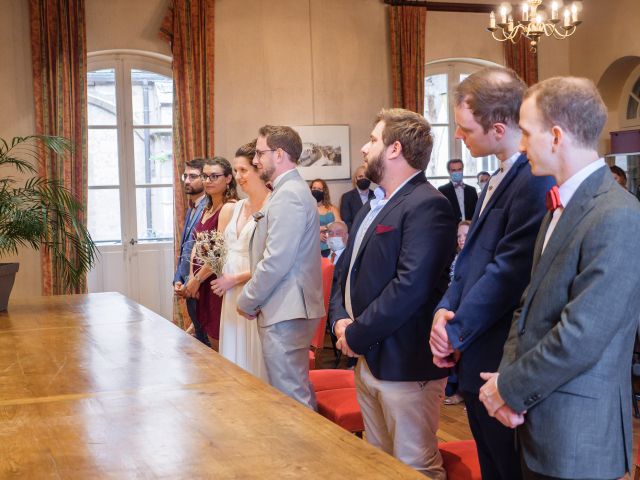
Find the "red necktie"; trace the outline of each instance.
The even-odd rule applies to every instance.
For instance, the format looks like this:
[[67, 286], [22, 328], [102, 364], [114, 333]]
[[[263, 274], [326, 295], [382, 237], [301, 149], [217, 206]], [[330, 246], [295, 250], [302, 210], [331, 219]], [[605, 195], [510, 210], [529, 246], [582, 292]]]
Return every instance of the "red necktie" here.
[[335, 252], [332, 252], [330, 256], [330, 260], [332, 264], [335, 264], [335, 260], [336, 254]]
[[194, 201], [190, 200], [188, 202], [189, 208], [194, 209], [195, 209], [196, 205]]
[[558, 208], [562, 207], [561, 199], [560, 199], [558, 187], [554, 185], [546, 194], [546, 207], [550, 212], [554, 212]]

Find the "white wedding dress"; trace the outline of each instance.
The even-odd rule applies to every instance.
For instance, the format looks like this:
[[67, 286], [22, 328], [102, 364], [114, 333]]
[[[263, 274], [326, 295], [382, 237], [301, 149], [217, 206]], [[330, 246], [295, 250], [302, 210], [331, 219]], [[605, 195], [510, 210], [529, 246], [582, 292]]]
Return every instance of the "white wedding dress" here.
[[[225, 292], [222, 303], [219, 350], [222, 355], [250, 373], [268, 383], [268, 377], [263, 357], [261, 344], [258, 334], [257, 320], [248, 320], [237, 313], [237, 299], [242, 290], [244, 284], [238, 284]], [[250, 270], [249, 247], [250, 240], [256, 224], [252, 218], [244, 225], [241, 231], [237, 232], [238, 220], [246, 200], [241, 200], [236, 203], [232, 217], [224, 233], [225, 242], [228, 250], [226, 262], [223, 268], [223, 274], [237, 274]]]

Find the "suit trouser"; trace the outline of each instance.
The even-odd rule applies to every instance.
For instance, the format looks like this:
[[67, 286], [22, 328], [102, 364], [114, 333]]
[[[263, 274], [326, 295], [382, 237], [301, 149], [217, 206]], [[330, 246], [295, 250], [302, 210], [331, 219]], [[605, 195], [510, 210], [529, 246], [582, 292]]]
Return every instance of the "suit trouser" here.
[[315, 394], [312, 388], [309, 378], [309, 348], [318, 323], [318, 319], [294, 319], [284, 321], [265, 327], [259, 326], [258, 330], [267, 372], [270, 384], [282, 392], [306, 406], [315, 410], [317, 409]]
[[[526, 463], [523, 457], [521, 461], [523, 479], [526, 480], [566, 480], [559, 477], [548, 476], [531, 471], [526, 464]], [[617, 480], [615, 479], [580, 479], [583, 480]]]
[[466, 407], [470, 428], [476, 443], [483, 480], [518, 480], [522, 478], [519, 455], [516, 450], [515, 430], [504, 426], [494, 418], [490, 417], [484, 406], [478, 397], [478, 393], [464, 391], [460, 392]]
[[199, 323], [197, 317], [197, 299], [191, 298], [187, 298], [186, 301], [187, 310], [192, 323], [194, 327], [195, 337], [200, 341], [209, 347], [210, 345], [208, 338], [205, 332]]
[[364, 357], [360, 357], [356, 366], [355, 377], [357, 396], [363, 416], [367, 441], [432, 479], [445, 480], [446, 476], [441, 455], [438, 449], [436, 434], [439, 422], [441, 405], [447, 378], [422, 382], [410, 381], [404, 382], [379, 380], [371, 373]]

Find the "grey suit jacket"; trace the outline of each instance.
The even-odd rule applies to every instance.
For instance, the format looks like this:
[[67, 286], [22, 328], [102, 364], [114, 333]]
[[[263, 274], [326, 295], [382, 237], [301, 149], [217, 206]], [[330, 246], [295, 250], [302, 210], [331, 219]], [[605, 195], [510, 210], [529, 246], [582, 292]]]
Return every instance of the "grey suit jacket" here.
[[316, 201], [312, 197], [308, 186], [295, 169], [281, 177], [267, 203], [261, 211], [262, 217], [258, 220], [250, 244], [251, 269], [252, 277], [244, 287], [238, 299], [238, 305], [241, 310], [254, 315], [259, 312], [258, 319], [259, 325], [264, 327], [283, 321], [299, 318], [316, 319], [322, 317], [325, 313], [322, 287], [321, 262], [319, 239], [319, 220]]
[[526, 411], [525, 422], [517, 431], [517, 438], [528, 467], [535, 472], [550, 476], [566, 478], [618, 478], [631, 468], [632, 431], [631, 418], [631, 359], [640, 306], [640, 256], [636, 252], [640, 233], [640, 204], [616, 183], [606, 166], [589, 175], [578, 189], [560, 218], [543, 254], [540, 253], [551, 215], [545, 216], [536, 243], [531, 281], [524, 294], [520, 308], [516, 310], [499, 371], [498, 388], [506, 403], [517, 412]]

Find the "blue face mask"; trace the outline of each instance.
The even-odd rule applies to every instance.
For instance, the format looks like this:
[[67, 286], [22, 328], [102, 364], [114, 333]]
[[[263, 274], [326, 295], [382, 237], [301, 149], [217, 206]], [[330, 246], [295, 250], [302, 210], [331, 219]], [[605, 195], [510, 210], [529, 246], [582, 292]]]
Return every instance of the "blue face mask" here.
[[450, 175], [451, 181], [454, 183], [458, 183], [462, 182], [463, 178], [463, 172], [452, 172]]

